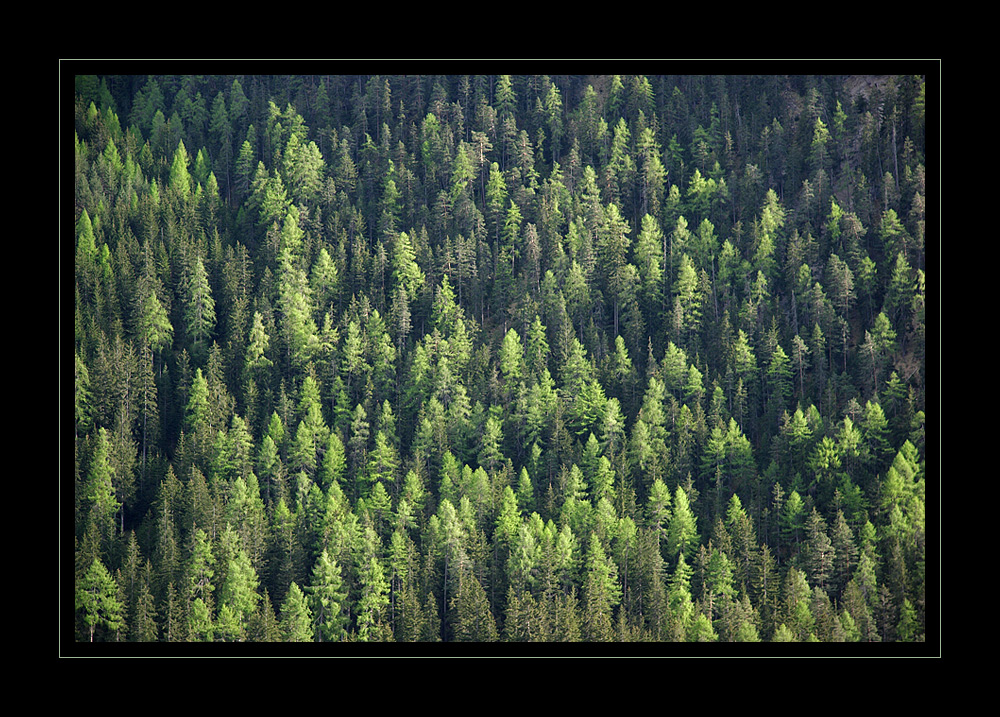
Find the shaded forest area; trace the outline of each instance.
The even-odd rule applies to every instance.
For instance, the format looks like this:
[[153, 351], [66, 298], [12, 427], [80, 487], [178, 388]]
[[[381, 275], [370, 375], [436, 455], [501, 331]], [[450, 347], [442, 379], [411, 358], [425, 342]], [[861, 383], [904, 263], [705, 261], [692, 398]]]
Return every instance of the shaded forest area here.
[[75, 75], [73, 82], [74, 238], [73, 612], [65, 628], [76, 642], [914, 642], [936, 639], [935, 582], [927, 574], [925, 398], [927, 230], [925, 75], [682, 75], [553, 75]]

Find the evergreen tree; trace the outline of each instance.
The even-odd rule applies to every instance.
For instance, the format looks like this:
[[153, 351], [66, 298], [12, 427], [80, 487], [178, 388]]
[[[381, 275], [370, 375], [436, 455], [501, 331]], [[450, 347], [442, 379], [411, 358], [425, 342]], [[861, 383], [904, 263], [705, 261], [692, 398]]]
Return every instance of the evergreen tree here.
[[792, 566], [786, 575], [783, 585], [781, 611], [782, 620], [780, 624], [790, 631], [795, 641], [804, 642], [809, 640], [815, 628], [815, 619], [810, 606], [810, 590], [804, 573]]
[[94, 560], [88, 569], [77, 581], [75, 609], [80, 616], [87, 631], [88, 640], [93, 643], [96, 629], [100, 626], [114, 634], [124, 623], [124, 609], [118, 597], [118, 588], [114, 579], [100, 560]]
[[383, 611], [389, 603], [389, 587], [382, 562], [377, 553], [381, 546], [381, 541], [370, 527], [364, 533], [363, 548], [357, 567], [360, 592], [355, 611], [357, 615], [357, 639], [364, 641], [383, 641], [387, 639], [384, 633]]
[[281, 607], [279, 628], [282, 642], [311, 642], [313, 638], [313, 617], [305, 595], [294, 580], [290, 586], [286, 597]]
[[694, 557], [700, 537], [697, 532], [697, 520], [690, 506], [688, 495], [680, 485], [674, 491], [672, 514], [668, 523], [667, 532], [667, 557], [674, 561], [683, 555], [687, 561]]
[[471, 571], [465, 570], [459, 576], [457, 593], [452, 600], [452, 608], [455, 613], [454, 640], [458, 642], [495, 642], [499, 637], [495, 621], [489, 609], [486, 593]]
[[74, 632], [78, 641], [465, 641], [921, 641], [927, 636], [926, 393], [926, 227], [925, 89], [922, 74], [885, 76], [866, 86], [858, 77], [610, 76], [592, 86], [568, 76], [149, 76], [77, 75], [73, 84], [74, 338]]
[[178, 145], [174, 154], [170, 169], [168, 187], [184, 200], [191, 194], [193, 189], [191, 176], [189, 170], [190, 159], [182, 140]]
[[805, 550], [805, 564], [807, 577], [811, 586], [825, 590], [828, 585], [832, 573], [836, 554], [831, 540], [828, 535], [826, 522], [814, 507], [806, 519], [805, 529], [807, 536], [807, 542]]
[[85, 496], [93, 513], [93, 519], [100, 528], [105, 539], [110, 540], [113, 536], [115, 529], [115, 517], [122, 504], [117, 500], [115, 486], [116, 480], [114, 468], [111, 463], [110, 452], [111, 448], [107, 430], [102, 426], [97, 433], [97, 440], [86, 483]]
[[216, 318], [215, 303], [204, 262], [201, 257], [196, 257], [182, 278], [183, 284], [184, 315], [187, 334], [196, 347], [201, 347], [214, 333], [216, 326]]
[[613, 610], [621, 600], [622, 594], [615, 565], [606, 555], [600, 540], [591, 540], [586, 561], [586, 578], [583, 588], [584, 598], [584, 609], [583, 636], [586, 641], [603, 642], [612, 640]]
[[221, 607], [231, 611], [240, 636], [245, 635], [246, 628], [252, 616], [256, 613], [258, 606], [258, 595], [259, 581], [257, 573], [244, 550], [240, 549], [230, 563], [226, 572], [226, 577], [221, 587], [219, 599]]
[[324, 549], [313, 568], [311, 583], [306, 589], [311, 601], [311, 609], [315, 622], [315, 639], [320, 642], [332, 642], [341, 640], [346, 635], [347, 615], [345, 609], [347, 593], [344, 589], [341, 569], [337, 561], [329, 556], [328, 551]]

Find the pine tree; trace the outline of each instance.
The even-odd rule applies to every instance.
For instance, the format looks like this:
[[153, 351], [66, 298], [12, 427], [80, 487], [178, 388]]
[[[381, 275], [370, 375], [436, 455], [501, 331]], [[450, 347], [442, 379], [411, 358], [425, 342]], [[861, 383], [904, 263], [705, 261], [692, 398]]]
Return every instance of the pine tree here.
[[854, 538], [853, 532], [845, 517], [843, 511], [838, 510], [831, 532], [831, 542], [833, 550], [833, 561], [831, 575], [831, 581], [834, 593], [838, 594], [846, 584], [856, 566], [857, 556], [857, 549]]
[[910, 642], [915, 640], [919, 633], [919, 625], [917, 621], [917, 616], [915, 608], [908, 598], [904, 598], [899, 622], [896, 628], [898, 639], [903, 642]]
[[[264, 641], [286, 639], [293, 583], [302, 589], [310, 640], [710, 640], [867, 641], [924, 639], [926, 513], [924, 400], [926, 204], [922, 79], [905, 75], [865, 88], [869, 104], [840, 107], [851, 79], [787, 82], [764, 78], [611, 76], [589, 88], [557, 76], [189, 77], [76, 77], [74, 150], [74, 561], [78, 587], [100, 561], [122, 612], [114, 629], [81, 605], [74, 617], [77, 640]], [[803, 110], [793, 123], [778, 111], [791, 101]]]
[[613, 335], [619, 335], [618, 315], [625, 295], [625, 271], [627, 267], [632, 242], [628, 236], [632, 230], [630, 224], [622, 215], [619, 205], [612, 201], [606, 205], [603, 219], [596, 241], [596, 246], [598, 261], [598, 270], [606, 282], [608, 292], [614, 303], [614, 316]]

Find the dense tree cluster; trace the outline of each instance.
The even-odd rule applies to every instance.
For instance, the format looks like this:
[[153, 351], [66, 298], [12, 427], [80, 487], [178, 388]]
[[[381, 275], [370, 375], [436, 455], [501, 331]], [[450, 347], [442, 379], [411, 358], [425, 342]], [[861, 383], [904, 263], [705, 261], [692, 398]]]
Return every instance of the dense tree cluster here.
[[526, 641], [921, 641], [927, 630], [925, 423], [925, 82], [922, 76], [345, 76], [81, 76], [75, 76], [74, 529], [74, 640], [147, 642]]

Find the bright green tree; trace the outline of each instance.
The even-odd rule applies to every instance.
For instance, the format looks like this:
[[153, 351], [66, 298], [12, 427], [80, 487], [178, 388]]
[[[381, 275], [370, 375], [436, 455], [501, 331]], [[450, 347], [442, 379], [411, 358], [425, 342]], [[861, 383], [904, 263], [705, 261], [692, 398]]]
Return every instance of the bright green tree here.
[[213, 594], [215, 590], [214, 578], [216, 560], [208, 534], [203, 528], [197, 526], [192, 536], [193, 543], [190, 556], [185, 569], [187, 578], [187, 594], [190, 600], [200, 599], [205, 606], [211, 611], [214, 604]]
[[663, 382], [655, 376], [650, 376], [642, 404], [630, 438], [630, 451], [633, 471], [641, 485], [645, 486], [665, 477], [668, 436], [663, 408], [665, 389]]
[[386, 641], [388, 624], [383, 622], [383, 612], [389, 604], [389, 585], [382, 561], [378, 554], [381, 549], [381, 540], [370, 525], [365, 531], [362, 543], [362, 549], [357, 567], [359, 588], [359, 595], [354, 611], [357, 616], [357, 638], [361, 641]]
[[182, 140], [178, 145], [174, 153], [169, 175], [169, 180], [168, 184], [169, 188], [183, 198], [187, 198], [193, 190], [192, 179], [189, 170], [190, 159]]
[[753, 264], [754, 269], [761, 272], [769, 281], [774, 278], [777, 266], [775, 255], [787, 214], [775, 190], [772, 188], [767, 190], [763, 206], [761, 208], [758, 220], [755, 225], [757, 232], [754, 249]]
[[326, 246], [322, 246], [319, 251], [312, 265], [309, 276], [309, 284], [314, 302], [319, 311], [323, 312], [336, 296], [340, 288], [340, 272], [338, 268]]
[[700, 537], [697, 532], [697, 520], [691, 508], [688, 496], [682, 486], [678, 485], [674, 492], [672, 514], [667, 526], [667, 558], [674, 560], [683, 555], [689, 561], [696, 552]]
[[687, 640], [690, 628], [695, 620], [695, 607], [690, 590], [690, 582], [692, 570], [681, 552], [678, 557], [674, 570], [669, 579], [667, 589], [667, 595], [668, 609], [670, 614], [668, 624], [668, 634], [670, 641], [679, 642]]
[[314, 357], [319, 348], [318, 328], [314, 316], [315, 307], [312, 293], [305, 270], [296, 262], [294, 252], [290, 249], [282, 252], [279, 270], [278, 306], [281, 311], [281, 328], [286, 347], [289, 364], [297, 368], [301, 368]]
[[220, 589], [220, 609], [227, 608], [232, 612], [240, 634], [244, 634], [250, 620], [257, 610], [259, 598], [257, 592], [259, 585], [258, 575], [245, 551], [240, 547], [234, 557], [230, 560], [225, 579]]
[[211, 609], [202, 598], [198, 597], [191, 603], [188, 615], [188, 631], [192, 642], [213, 642], [216, 628]]
[[891, 274], [885, 297], [884, 312], [889, 319], [893, 327], [898, 331], [908, 330], [913, 308], [913, 301], [917, 286], [916, 275], [905, 253], [901, 251], [897, 254], [891, 270]]
[[898, 639], [903, 642], [913, 642], [918, 635], [920, 627], [918, 621], [916, 611], [912, 603], [908, 598], [904, 598], [903, 604], [900, 613], [900, 617], [896, 629]]
[[140, 296], [139, 304], [139, 334], [142, 338], [143, 342], [156, 352], [160, 351], [171, 344], [173, 337], [173, 328], [165, 308], [159, 299], [156, 292], [150, 288], [145, 294]]
[[213, 335], [216, 324], [216, 307], [204, 262], [201, 257], [197, 255], [186, 269], [182, 278], [182, 296], [184, 307], [185, 328], [189, 337], [198, 347]]
[[416, 261], [416, 257], [410, 236], [402, 231], [396, 238], [393, 249], [392, 258], [393, 277], [398, 286], [402, 286], [405, 290], [407, 297], [411, 300], [415, 299], [418, 291], [424, 284], [425, 276]]
[[805, 574], [793, 566], [789, 570], [783, 583], [783, 594], [781, 606], [781, 624], [787, 626], [796, 641], [804, 642], [809, 640], [815, 628], [815, 618], [810, 607], [810, 598], [811, 592]]
[[118, 588], [114, 579], [99, 559], [93, 561], [88, 569], [77, 581], [75, 597], [75, 610], [80, 615], [87, 630], [89, 642], [93, 642], [96, 629], [100, 626], [114, 633], [124, 624], [124, 607], [118, 597]]
[[613, 640], [613, 610], [621, 600], [622, 594], [615, 563], [606, 556], [601, 540], [592, 539], [588, 550], [585, 569], [586, 576], [583, 588], [584, 614], [583, 634], [585, 641], [604, 642]]
[[115, 517], [121, 505], [116, 496], [115, 483], [115, 470], [111, 461], [111, 443], [107, 429], [101, 427], [98, 432], [96, 444], [85, 486], [85, 495], [91, 507], [96, 522], [101, 528], [106, 539], [111, 539], [115, 530]]
[[309, 594], [312, 613], [315, 621], [315, 639], [320, 642], [333, 642], [341, 640], [345, 636], [348, 617], [345, 610], [347, 595], [340, 567], [336, 559], [330, 557], [328, 551], [324, 548], [313, 568], [311, 581], [305, 592]]
[[649, 524], [654, 528], [656, 537], [657, 547], [662, 539], [667, 535], [667, 526], [671, 516], [671, 507], [672, 499], [669, 489], [662, 480], [656, 479], [651, 486], [647, 506]]
[[792, 393], [792, 385], [793, 371], [790, 359], [779, 343], [771, 355], [767, 370], [767, 377], [771, 399], [782, 409], [786, 408]]
[[306, 597], [294, 580], [290, 585], [285, 599], [281, 605], [279, 626], [282, 642], [313, 642], [313, 617]]
[[500, 348], [499, 357], [501, 370], [507, 390], [512, 392], [517, 382], [523, 378], [525, 369], [524, 351], [519, 334], [512, 328], [505, 335]]
[[245, 358], [245, 369], [250, 376], [261, 373], [270, 367], [272, 363], [267, 354], [270, 347], [270, 338], [264, 325], [263, 315], [258, 311], [254, 311]]

